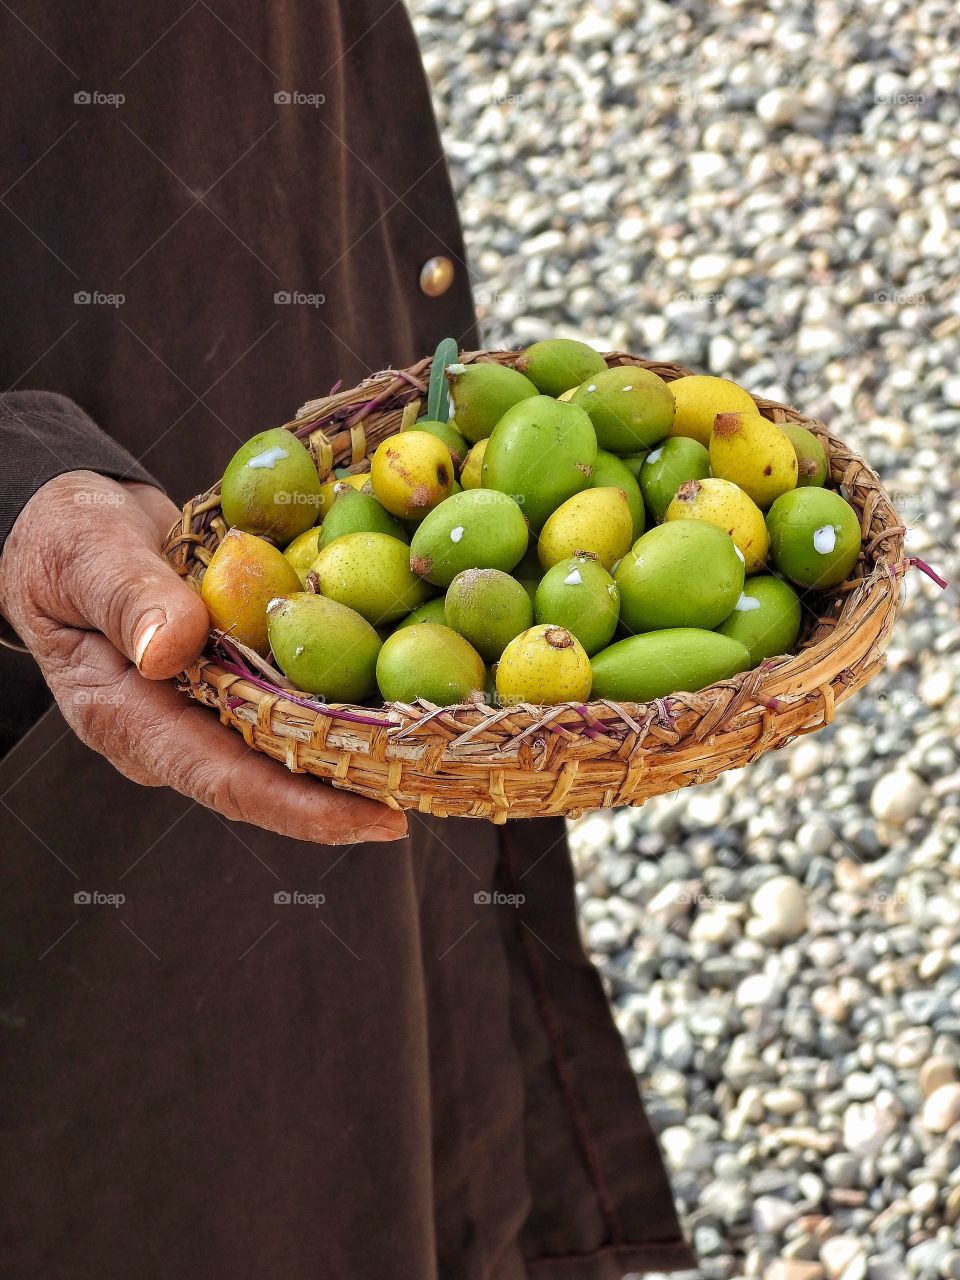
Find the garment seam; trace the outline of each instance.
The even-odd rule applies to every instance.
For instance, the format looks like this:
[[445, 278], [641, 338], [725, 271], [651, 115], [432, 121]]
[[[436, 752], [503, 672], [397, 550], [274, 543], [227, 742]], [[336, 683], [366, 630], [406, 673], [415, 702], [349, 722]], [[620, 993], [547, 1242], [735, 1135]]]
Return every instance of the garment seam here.
[[[541, 961], [533, 946], [528, 930], [523, 929], [518, 910], [516, 929], [543, 1026], [546, 1033], [551, 1055], [574, 1131], [587, 1167], [587, 1171], [598, 1199], [606, 1228], [614, 1245], [620, 1247], [623, 1240], [623, 1228], [603, 1168], [598, 1149], [590, 1134], [588, 1120], [576, 1088], [572, 1067], [566, 1052], [562, 1026], [546, 985]], [[512, 889], [517, 889], [518, 879], [515, 858], [507, 833], [500, 833]]]

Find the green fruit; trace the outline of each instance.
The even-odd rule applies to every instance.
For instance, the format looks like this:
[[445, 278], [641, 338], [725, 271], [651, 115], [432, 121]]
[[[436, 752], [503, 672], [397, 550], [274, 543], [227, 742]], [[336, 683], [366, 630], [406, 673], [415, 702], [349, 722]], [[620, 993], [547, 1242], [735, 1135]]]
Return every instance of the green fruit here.
[[309, 451], [293, 433], [283, 428], [276, 428], [261, 433], [248, 440], [234, 455], [224, 473], [221, 489], [221, 507], [225, 522], [246, 532], [270, 538], [280, 545], [284, 545], [316, 522], [321, 503], [321, 483]]
[[513, 499], [506, 494], [491, 489], [473, 489], [450, 497], [426, 516], [414, 534], [411, 545], [410, 567], [417, 575], [438, 586], [447, 587], [458, 573], [469, 568], [494, 568], [508, 571], [514, 567], [527, 549], [528, 531], [521, 509]]
[[730, 616], [717, 628], [717, 632], [737, 640], [746, 646], [750, 653], [751, 666], [755, 666], [766, 658], [789, 653], [796, 643], [801, 627], [801, 608], [799, 598], [790, 586], [778, 578], [766, 575], [760, 575], [750, 579]]
[[377, 682], [385, 701], [411, 703], [418, 698], [442, 706], [466, 702], [471, 695], [485, 689], [486, 671], [480, 655], [462, 636], [444, 625], [422, 623], [394, 632], [383, 645], [376, 666]]
[[580, 643], [589, 656], [609, 644], [615, 631], [619, 616], [619, 591], [612, 577], [593, 556], [580, 555], [569, 557], [550, 568], [537, 587], [535, 599], [535, 618], [537, 623], [560, 626], [570, 632]]
[[352, 533], [371, 532], [382, 533], [407, 542], [407, 533], [402, 523], [387, 511], [373, 495], [360, 491], [345, 485], [337, 494], [320, 530], [319, 546], [322, 550], [339, 538]]
[[640, 473], [643, 465], [651, 450], [647, 449], [634, 453], [622, 455], [620, 459], [634, 477], [639, 483]]
[[510, 494], [519, 504], [531, 527], [538, 531], [552, 512], [571, 496], [589, 487], [597, 452], [596, 437], [589, 418], [582, 408], [544, 396], [524, 400], [507, 411], [493, 431], [483, 457], [482, 486]]
[[668, 435], [673, 419], [675, 405], [668, 384], [651, 371], [634, 366], [618, 366], [599, 373], [585, 381], [578, 388], [571, 403], [582, 407], [589, 415], [595, 429], [599, 447], [620, 454], [630, 454], [657, 444]]
[[710, 476], [710, 463], [708, 450], [697, 441], [687, 437], [673, 437], [648, 453], [639, 473], [639, 483], [646, 509], [653, 521], [658, 523], [664, 520], [667, 509], [681, 485], [690, 480], [700, 480]]
[[779, 428], [789, 439], [797, 456], [798, 466], [797, 487], [822, 486], [826, 483], [828, 471], [827, 457], [823, 446], [817, 436], [797, 423], [778, 423]]
[[557, 508], [543, 526], [538, 545], [540, 563], [544, 570], [579, 551], [594, 553], [604, 568], [609, 569], [626, 554], [633, 542], [633, 521], [624, 490], [617, 488], [592, 488], [572, 496]]
[[693, 628], [711, 629], [723, 621], [733, 609], [743, 589], [744, 579], [744, 562], [730, 536], [716, 526], [691, 518], [659, 525], [642, 536], [620, 563], [614, 576], [621, 595], [621, 622], [628, 631], [640, 633], [666, 628]]
[[773, 503], [767, 515], [772, 557], [779, 572], [801, 587], [824, 589], [839, 584], [849, 577], [860, 555], [861, 535], [859, 520], [853, 508], [835, 491], [814, 487], [803, 487], [785, 493]]
[[525, 703], [543, 705], [570, 701], [583, 703], [589, 695], [592, 677], [589, 658], [576, 638], [562, 627], [539, 625], [524, 631], [507, 645], [497, 666], [496, 677], [497, 701], [502, 704]]
[[445, 610], [446, 623], [471, 643], [488, 663], [497, 660], [510, 640], [531, 626], [534, 610], [526, 590], [517, 580], [497, 569], [467, 569], [456, 576], [447, 591]]
[[267, 611], [269, 639], [274, 657], [284, 674], [299, 688], [333, 702], [359, 702], [374, 693], [380, 640], [374, 628], [355, 611], [335, 601], [307, 592], [297, 592], [271, 601]]
[[532, 382], [512, 368], [494, 363], [481, 361], [468, 365], [456, 364], [448, 366], [446, 371], [458, 429], [471, 445], [489, 436], [506, 411], [523, 400], [537, 395], [537, 389]]
[[270, 600], [277, 596], [298, 591], [302, 585], [293, 566], [276, 547], [262, 539], [238, 529], [230, 529], [220, 543], [203, 573], [200, 595], [210, 615], [212, 625], [262, 655], [266, 654], [268, 646], [266, 610]]
[[455, 465], [459, 470], [467, 456], [469, 447], [462, 434], [453, 422], [440, 422], [427, 419], [421, 419], [403, 428], [403, 431], [417, 430], [425, 432], [434, 436], [441, 441], [447, 448]]
[[604, 450], [598, 450], [592, 478], [592, 488], [613, 487], [619, 488], [624, 492], [632, 518], [634, 541], [643, 533], [645, 526], [645, 510], [640, 488], [635, 476], [620, 458]]
[[736, 640], [712, 631], [685, 627], [676, 627], [629, 637], [598, 653], [592, 660], [593, 681], [592, 696], [616, 701], [645, 702], [680, 692], [695, 692], [717, 681], [726, 679], [751, 667], [751, 659], [747, 647]]
[[409, 547], [399, 539], [380, 533], [352, 533], [339, 538], [320, 553], [314, 565], [322, 594], [355, 610], [374, 625], [388, 624], [400, 619], [426, 600], [432, 593], [430, 587], [409, 569]]
[[426, 602], [415, 609], [396, 625], [395, 630], [399, 630], [424, 623], [434, 623], [445, 626], [445, 596], [439, 596]]
[[593, 375], [606, 370], [606, 361], [598, 352], [585, 343], [576, 340], [559, 338], [540, 341], [529, 346], [516, 362], [515, 368], [527, 376], [542, 394], [558, 397]]

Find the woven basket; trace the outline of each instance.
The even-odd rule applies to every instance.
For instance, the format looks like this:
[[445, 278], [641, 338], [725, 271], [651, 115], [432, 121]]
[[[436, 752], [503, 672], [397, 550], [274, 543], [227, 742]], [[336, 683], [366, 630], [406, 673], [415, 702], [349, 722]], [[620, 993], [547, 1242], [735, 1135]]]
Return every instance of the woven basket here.
[[[815, 433], [828, 451], [831, 476], [860, 516], [863, 547], [853, 578], [824, 594], [807, 596], [801, 651], [690, 694], [681, 692], [649, 704], [610, 702], [498, 708], [479, 703], [442, 708], [423, 702], [375, 707], [324, 705], [300, 692], [260, 658], [216, 632], [199, 661], [179, 677], [181, 688], [242, 734], [248, 746], [282, 761], [289, 769], [314, 775], [397, 808], [494, 820], [561, 814], [576, 817], [589, 809], [641, 803], [646, 798], [710, 780], [831, 721], [837, 707], [882, 668], [884, 650], [900, 606], [901, 578], [906, 568], [902, 525], [877, 475], [853, 450], [793, 409], [757, 398], [759, 410], [774, 422], [799, 422]], [[427, 388], [429, 358], [404, 371], [382, 371], [356, 387], [307, 403], [288, 427], [307, 443], [324, 477], [334, 465], [364, 472], [377, 444], [416, 417]], [[164, 551], [176, 570], [198, 588], [206, 565], [227, 529], [220, 511], [219, 484], [185, 504], [181, 520], [168, 536]], [[647, 367], [668, 381], [691, 372], [679, 366], [646, 361], [623, 353], [609, 353], [607, 364]], [[460, 358], [513, 364], [516, 352], [475, 352]]]

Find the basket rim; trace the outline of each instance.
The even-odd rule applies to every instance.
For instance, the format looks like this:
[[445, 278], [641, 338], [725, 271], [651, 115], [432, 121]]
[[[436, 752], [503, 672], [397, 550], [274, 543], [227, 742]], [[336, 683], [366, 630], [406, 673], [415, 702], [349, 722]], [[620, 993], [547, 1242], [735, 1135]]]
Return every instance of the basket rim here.
[[[904, 528], [878, 475], [862, 456], [829, 431], [825, 424], [781, 403], [751, 394], [762, 414], [774, 421], [791, 421], [806, 427], [823, 442], [831, 462], [843, 459], [840, 487], [860, 517], [862, 534], [880, 514], [882, 526], [862, 547], [857, 570], [871, 557], [869, 570], [824, 594], [797, 590], [802, 599], [830, 602], [831, 610], [815, 616], [820, 637], [806, 642], [796, 653], [768, 659], [757, 666], [692, 694], [681, 690], [649, 703], [598, 700], [541, 705], [517, 703], [502, 707], [479, 701], [439, 707], [421, 698], [410, 704], [389, 701], [377, 706], [322, 702], [273, 671], [269, 688], [262, 684], [265, 664], [252, 652], [214, 630], [199, 661], [179, 678], [182, 688], [203, 682], [231, 702], [243, 703], [244, 718], [259, 723], [280, 711], [294, 727], [325, 719], [328, 728], [366, 725], [385, 733], [391, 742], [425, 734], [442, 735], [445, 754], [479, 746], [489, 731], [506, 729], [515, 746], [549, 732], [569, 741], [588, 738], [596, 748], [651, 731], [666, 745], [685, 737], [699, 720], [703, 737], [719, 734], [744, 713], [772, 715], [815, 694], [832, 705], [844, 697], [842, 669], [838, 695], [831, 688], [838, 675], [829, 671], [831, 654], [860, 626], [868, 629], [871, 673], [882, 665], [882, 649], [901, 605], [901, 579], [910, 562], [904, 555]], [[432, 358], [426, 357], [408, 368], [380, 370], [353, 387], [307, 402], [284, 427], [304, 439], [328, 475], [336, 458], [350, 453], [349, 471], [364, 471], [368, 445], [364, 424], [380, 412], [401, 416], [403, 408], [425, 395]], [[198, 519], [210, 529], [219, 510], [220, 482], [186, 504], [164, 543], [164, 554], [184, 577], [204, 538], [192, 528]], [[647, 360], [627, 352], [601, 352], [609, 365], [630, 364], [652, 369], [668, 381], [696, 372], [682, 365]], [[521, 351], [479, 350], [460, 353], [460, 362], [489, 361], [512, 364]], [[489, 765], [488, 756], [477, 755], [476, 764]], [[832, 691], [825, 695], [824, 676]]]

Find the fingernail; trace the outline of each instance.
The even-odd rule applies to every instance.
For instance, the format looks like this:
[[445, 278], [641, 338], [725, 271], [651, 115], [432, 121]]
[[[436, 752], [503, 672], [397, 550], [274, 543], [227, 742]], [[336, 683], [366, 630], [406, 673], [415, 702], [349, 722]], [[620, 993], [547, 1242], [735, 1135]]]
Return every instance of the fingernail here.
[[153, 611], [141, 622], [134, 646], [134, 660], [138, 669], [142, 669], [142, 665], [146, 652], [156, 633], [163, 625], [165, 621], [165, 616], [157, 611]]

